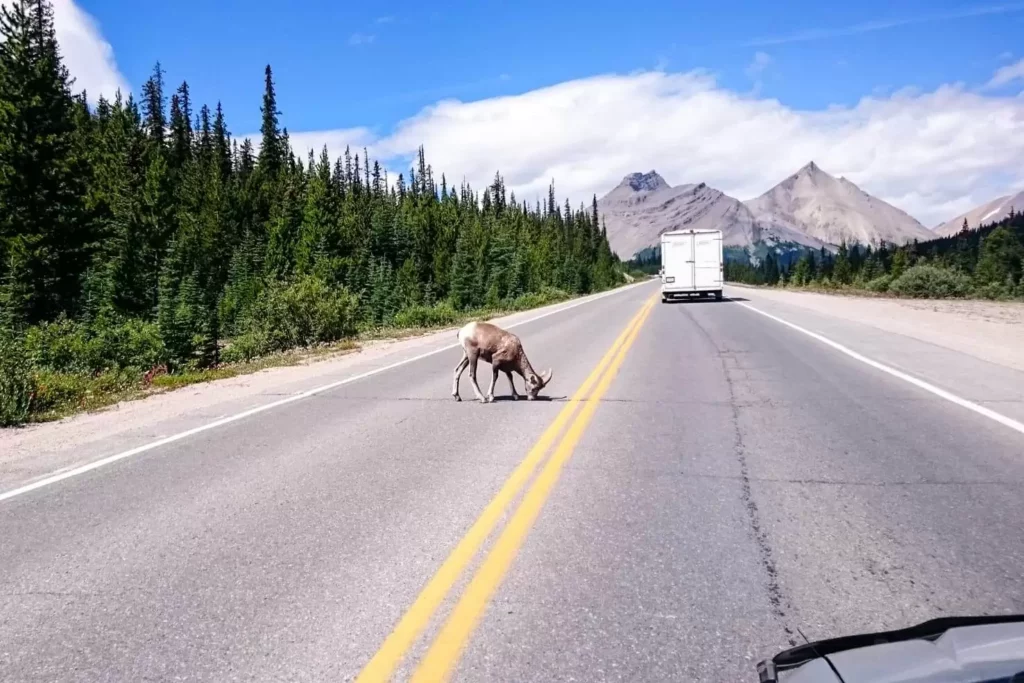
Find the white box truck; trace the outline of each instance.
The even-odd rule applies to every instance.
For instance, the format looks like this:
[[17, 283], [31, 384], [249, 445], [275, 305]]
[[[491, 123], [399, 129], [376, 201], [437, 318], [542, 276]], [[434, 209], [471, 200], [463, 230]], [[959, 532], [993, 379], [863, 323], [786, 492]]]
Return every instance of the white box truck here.
[[665, 232], [661, 236], [661, 280], [662, 302], [666, 303], [673, 298], [696, 296], [713, 296], [721, 301], [724, 280], [723, 235], [721, 230], [692, 229]]

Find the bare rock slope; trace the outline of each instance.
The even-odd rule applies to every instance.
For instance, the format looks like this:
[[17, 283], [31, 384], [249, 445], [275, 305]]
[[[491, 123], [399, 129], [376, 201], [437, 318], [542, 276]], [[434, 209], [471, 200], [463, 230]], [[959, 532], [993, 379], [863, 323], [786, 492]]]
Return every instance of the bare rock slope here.
[[865, 192], [845, 178], [835, 178], [811, 162], [760, 197], [745, 202], [757, 221], [769, 226], [783, 226], [833, 245], [842, 243], [877, 244], [881, 241], [902, 244], [915, 240], [926, 241], [934, 238], [934, 234], [907, 213]]
[[1017, 212], [1024, 211], [1024, 190], [1013, 195], [1003, 196], [981, 205], [935, 228], [936, 235], [946, 237], [954, 235], [960, 232], [966, 219], [969, 229], [973, 230], [985, 225], [1001, 221], [1009, 217], [1011, 209]]
[[760, 242], [771, 243], [794, 242], [818, 248], [822, 243], [784, 224], [765, 224], [757, 220], [744, 203], [702, 183], [672, 187], [653, 170], [647, 173], [633, 173], [626, 176], [619, 185], [599, 200], [599, 210], [607, 223], [610, 246], [622, 258], [627, 259], [644, 248], [658, 244], [660, 235], [667, 231], [679, 229], [721, 229], [725, 246], [748, 246]]

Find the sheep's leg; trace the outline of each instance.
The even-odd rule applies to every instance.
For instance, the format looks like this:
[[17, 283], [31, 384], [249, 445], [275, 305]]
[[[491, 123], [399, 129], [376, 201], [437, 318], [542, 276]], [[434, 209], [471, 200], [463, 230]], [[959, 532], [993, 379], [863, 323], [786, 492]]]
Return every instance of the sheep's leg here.
[[495, 387], [498, 377], [499, 373], [499, 369], [492, 364], [492, 379], [486, 399], [488, 403], [494, 401], [494, 391]]
[[478, 353], [470, 353], [468, 360], [471, 383], [477, 398], [480, 402], [486, 402], [478, 384], [476, 375], [478, 358], [479, 358]]
[[516, 390], [512, 373], [509, 371], [505, 371], [511, 390], [511, 395], [514, 400], [518, 400], [519, 396]]
[[463, 356], [454, 371], [453, 377], [452, 396], [458, 401], [462, 401], [459, 392], [459, 384], [461, 375], [469, 364], [468, 355], [464, 348]]

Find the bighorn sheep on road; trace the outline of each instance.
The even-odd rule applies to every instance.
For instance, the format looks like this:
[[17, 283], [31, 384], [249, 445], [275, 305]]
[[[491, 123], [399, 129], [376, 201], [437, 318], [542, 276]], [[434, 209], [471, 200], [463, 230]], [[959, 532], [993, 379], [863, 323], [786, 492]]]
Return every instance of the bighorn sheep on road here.
[[[485, 403], [493, 401], [495, 385], [500, 371], [504, 372], [508, 379], [514, 401], [518, 398], [512, 375], [513, 370], [525, 379], [526, 387], [526, 396], [529, 401], [535, 399], [539, 391], [549, 383], [553, 372], [549, 369], [539, 375], [534, 370], [527, 357], [517, 336], [490, 323], [482, 322], [470, 322], [458, 331], [458, 339], [463, 348], [463, 356], [454, 372], [452, 396], [460, 402], [459, 383], [461, 375], [468, 365], [474, 391], [478, 400]], [[480, 357], [492, 365], [492, 379], [486, 399], [481, 393], [476, 377], [477, 362]]]

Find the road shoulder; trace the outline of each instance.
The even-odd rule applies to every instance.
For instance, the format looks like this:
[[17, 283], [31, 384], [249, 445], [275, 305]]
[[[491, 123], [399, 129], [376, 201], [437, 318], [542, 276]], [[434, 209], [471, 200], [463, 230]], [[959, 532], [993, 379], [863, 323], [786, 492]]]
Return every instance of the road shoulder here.
[[969, 300], [915, 300], [843, 296], [730, 285], [737, 297], [759, 302], [776, 302], [866, 325], [956, 351], [992, 363], [1024, 372], [1024, 303]]
[[1024, 305], [983, 302], [927, 302], [843, 297], [730, 286], [726, 292], [733, 299], [825, 337], [873, 360], [910, 375], [1018, 421], [1024, 421]]

